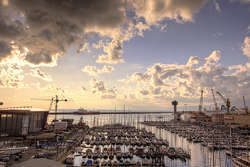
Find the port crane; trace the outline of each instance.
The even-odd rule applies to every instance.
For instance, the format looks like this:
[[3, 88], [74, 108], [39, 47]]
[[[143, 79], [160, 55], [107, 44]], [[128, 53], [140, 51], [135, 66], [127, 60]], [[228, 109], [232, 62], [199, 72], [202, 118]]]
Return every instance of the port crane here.
[[219, 95], [226, 105], [227, 109], [227, 111], [228, 113], [231, 105], [229, 98], [225, 98], [221, 93], [217, 91], [216, 93]]
[[243, 97], [243, 101], [244, 107], [246, 114], [248, 114], [248, 106], [246, 106], [245, 97], [244, 95]]
[[66, 102], [69, 100], [65, 98], [61, 99], [59, 99], [58, 95], [55, 96], [50, 99], [46, 99], [32, 98], [32, 100], [37, 100], [46, 101], [50, 101], [49, 112], [52, 110], [53, 103], [55, 106], [55, 119], [52, 121], [57, 121], [57, 117], [58, 103], [63, 101]]
[[213, 98], [213, 101], [215, 106], [215, 110], [218, 111], [219, 109], [218, 105], [216, 101], [215, 95], [214, 94], [214, 90], [212, 88], [211, 90]]
[[201, 90], [201, 94], [199, 108], [200, 113], [201, 112], [203, 107], [203, 90]]

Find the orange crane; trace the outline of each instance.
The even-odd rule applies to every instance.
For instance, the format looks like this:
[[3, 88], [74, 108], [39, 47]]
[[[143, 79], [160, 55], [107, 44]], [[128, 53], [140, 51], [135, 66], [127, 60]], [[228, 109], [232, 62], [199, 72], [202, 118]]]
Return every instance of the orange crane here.
[[201, 90], [201, 94], [199, 108], [200, 113], [201, 112], [203, 107], [203, 90]]
[[217, 91], [216, 93], [219, 95], [226, 105], [227, 109], [227, 111], [228, 113], [231, 105], [229, 98], [225, 98], [221, 93]]
[[215, 110], [218, 111], [219, 109], [218, 105], [216, 101], [216, 100], [213, 89], [211, 89], [212, 94], [213, 98], [213, 101], [215, 106]]

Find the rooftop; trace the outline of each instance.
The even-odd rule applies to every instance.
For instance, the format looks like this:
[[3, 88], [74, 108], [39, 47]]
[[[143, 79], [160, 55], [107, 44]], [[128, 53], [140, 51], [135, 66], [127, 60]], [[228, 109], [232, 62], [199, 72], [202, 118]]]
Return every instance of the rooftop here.
[[4, 108], [0, 108], [0, 113], [6, 114], [11, 113], [23, 113], [38, 112], [49, 112], [49, 111], [44, 109], [34, 108], [27, 106], [23, 107], [14, 107]]

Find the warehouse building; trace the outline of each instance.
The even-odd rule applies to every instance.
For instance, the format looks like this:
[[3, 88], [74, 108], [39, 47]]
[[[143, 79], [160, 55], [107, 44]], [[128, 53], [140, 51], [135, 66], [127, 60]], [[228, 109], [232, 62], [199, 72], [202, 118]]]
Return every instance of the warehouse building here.
[[0, 109], [0, 136], [25, 136], [31, 133], [35, 133], [38, 132], [43, 129], [46, 124], [47, 121], [48, 111], [42, 110], [37, 110], [30, 108], [22, 109], [18, 109], [12, 108], [14, 109]]
[[228, 125], [238, 125], [244, 127], [250, 127], [250, 114], [225, 114], [224, 117], [224, 123]]

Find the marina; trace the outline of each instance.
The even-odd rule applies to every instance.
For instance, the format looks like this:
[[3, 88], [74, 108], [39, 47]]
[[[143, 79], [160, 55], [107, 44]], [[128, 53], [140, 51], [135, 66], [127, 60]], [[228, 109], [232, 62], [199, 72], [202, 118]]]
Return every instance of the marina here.
[[250, 0], [0, 0], [0, 167], [250, 167], [250, 19]]
[[[99, 166], [164, 166], [163, 160], [166, 156], [173, 159], [177, 158], [182, 159], [184, 162], [186, 158], [190, 158], [189, 154], [185, 152], [180, 148], [176, 150], [176, 149], [172, 147], [168, 147], [169, 145], [168, 141], [159, 139], [156, 138], [154, 134], [147, 132], [145, 129], [139, 130], [133, 127], [119, 124], [115, 124], [113, 125], [106, 125], [99, 127], [93, 127], [89, 132], [83, 142], [80, 148], [82, 149], [81, 155], [83, 158], [83, 162], [80, 163], [86, 166], [90, 163]], [[64, 162], [70, 162], [67, 158]]]
[[[247, 164], [250, 151], [250, 130], [247, 125], [234, 124], [232, 121], [228, 125], [228, 114], [225, 115], [226, 124], [213, 122], [211, 117], [198, 112], [180, 112], [175, 115], [174, 113], [159, 113], [147, 112], [136, 114], [137, 112], [118, 114], [113, 111], [108, 111], [108, 114], [88, 114], [81, 116], [74, 114], [57, 115], [49, 114], [45, 111], [40, 112], [36, 111], [31, 115], [32, 109], [16, 110], [1, 110], [1, 122], [7, 124], [11, 124], [12, 119], [16, 122], [20, 121], [19, 126], [12, 126], [13, 130], [9, 127], [3, 126], [0, 143], [0, 161], [3, 166], [11, 166], [20, 163], [24, 163], [30, 159], [50, 159], [59, 162], [67, 167], [74, 166], [158, 166], [174, 167], [177, 166], [183, 167], [204, 166], [232, 167], [236, 164]], [[47, 120], [46, 125], [42, 122], [35, 122], [38, 113], [44, 114], [44, 118], [38, 120]], [[17, 119], [13, 119], [16, 111], [17, 112], [32, 119], [17, 116]], [[25, 132], [23, 136], [12, 132], [19, 131], [19, 128]], [[191, 114], [190, 121], [182, 120], [187, 114]], [[31, 120], [35, 123], [26, 123], [24, 119]], [[31, 131], [32, 127], [40, 127], [35, 131]], [[237, 115], [230, 117], [236, 117], [235, 121], [239, 121]], [[69, 113], [75, 111], [69, 109]], [[26, 125], [32, 125], [31, 127]]]

